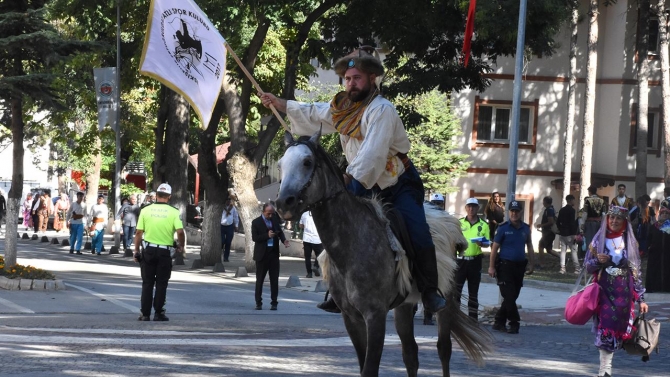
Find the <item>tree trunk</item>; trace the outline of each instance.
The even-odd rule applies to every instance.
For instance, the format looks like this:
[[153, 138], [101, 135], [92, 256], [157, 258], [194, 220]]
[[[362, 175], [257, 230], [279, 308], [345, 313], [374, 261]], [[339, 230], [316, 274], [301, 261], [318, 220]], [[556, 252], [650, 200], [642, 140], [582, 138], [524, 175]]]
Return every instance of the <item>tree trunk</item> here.
[[261, 215], [261, 210], [258, 204], [258, 200], [255, 194], [253, 183], [255, 179], [257, 169], [257, 165], [248, 159], [248, 157], [241, 153], [236, 153], [227, 160], [227, 168], [232, 179], [234, 188], [238, 201], [239, 217], [245, 231], [245, 266], [248, 272], [255, 272], [255, 263], [253, 260], [253, 249], [254, 243], [251, 236], [251, 224], [253, 220]]
[[11, 99], [11, 127], [13, 147], [12, 174], [12, 182], [7, 199], [7, 215], [4, 254], [4, 270], [9, 271], [17, 262], [17, 240], [18, 222], [17, 222], [22, 194], [24, 177], [23, 163], [24, 157], [24, 125], [22, 115], [22, 99]]
[[594, 121], [595, 111], [596, 83], [596, 79], [598, 60], [597, 48], [598, 42], [598, 17], [599, 13], [598, 8], [599, 0], [590, 0], [588, 36], [587, 49], [586, 78], [586, 84], [584, 114], [584, 128], [582, 138], [582, 146], [580, 188], [580, 201], [589, 195], [587, 190], [591, 183], [591, 170], [593, 151]]
[[203, 213], [202, 236], [200, 255], [202, 262], [207, 266], [220, 262], [222, 258], [220, 227], [220, 221], [227, 195], [228, 173], [224, 167], [220, 169], [217, 165], [216, 148], [216, 135], [224, 107], [224, 100], [218, 99], [208, 127], [200, 133], [200, 149], [198, 155], [198, 172], [202, 186], [207, 194], [206, 206]]
[[168, 88], [162, 84], [159, 94], [159, 108], [157, 118], [157, 122], [155, 130], [155, 140], [154, 161], [152, 164], [153, 179], [151, 187], [148, 191], [155, 191], [160, 183], [162, 183], [161, 176], [162, 178], [162, 169], [164, 145], [164, 137], [167, 120], [167, 116], [169, 109], [169, 102], [166, 100]]
[[662, 120], [658, 126], [662, 127], [664, 138], [664, 177], [665, 187], [670, 187], [670, 59], [669, 55], [668, 24], [666, 13], [665, 0], [658, 0], [657, 9], [657, 13], [659, 21], [659, 36], [660, 44], [659, 49], [661, 72], [662, 102]]
[[638, 54], [637, 58], [638, 100], [637, 123], [637, 138], [635, 180], [635, 198], [645, 194], [647, 191], [647, 156], [648, 116], [648, 107], [649, 89], [648, 82], [649, 78], [648, 49], [648, 28], [650, 0], [639, 0], [639, 13], [637, 33], [637, 46]]
[[188, 163], [189, 123], [189, 107], [188, 103], [182, 96], [171, 90], [166, 88], [169, 106], [167, 125], [165, 136], [165, 144], [162, 172], [163, 182], [167, 182], [172, 188], [170, 203], [180, 211], [182, 220], [185, 222], [186, 216], [186, 209], [189, 201], [188, 190]]
[[[95, 156], [92, 157], [93, 168], [86, 176], [86, 185], [87, 189], [86, 192], [85, 201], [87, 205], [87, 211], [89, 211], [93, 205], [97, 203], [97, 198], [99, 186], [101, 167], [102, 162], [101, 151], [101, 140], [98, 134], [95, 138], [95, 147], [98, 152]], [[53, 192], [52, 195], [53, 198]]]
[[570, 76], [568, 90], [568, 106], [564, 146], [564, 163], [563, 186], [563, 196], [562, 201], [564, 207], [567, 203], [565, 197], [570, 194], [572, 170], [573, 135], [575, 126], [574, 114], [576, 113], [576, 90], [577, 61], [576, 57], [578, 34], [579, 8], [579, 2], [575, 1], [573, 5], [571, 17], [571, 34], [569, 60], [569, 64]]

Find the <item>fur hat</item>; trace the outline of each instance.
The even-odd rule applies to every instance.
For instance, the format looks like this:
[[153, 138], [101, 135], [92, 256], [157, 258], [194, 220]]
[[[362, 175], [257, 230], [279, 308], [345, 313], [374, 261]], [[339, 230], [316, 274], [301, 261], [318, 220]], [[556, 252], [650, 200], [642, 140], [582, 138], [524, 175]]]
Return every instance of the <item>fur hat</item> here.
[[368, 74], [374, 74], [380, 77], [384, 75], [384, 69], [380, 60], [372, 54], [374, 52], [374, 48], [367, 46], [363, 46], [348, 55], [337, 60], [334, 65], [334, 69], [338, 76], [343, 77], [349, 68], [356, 68]]

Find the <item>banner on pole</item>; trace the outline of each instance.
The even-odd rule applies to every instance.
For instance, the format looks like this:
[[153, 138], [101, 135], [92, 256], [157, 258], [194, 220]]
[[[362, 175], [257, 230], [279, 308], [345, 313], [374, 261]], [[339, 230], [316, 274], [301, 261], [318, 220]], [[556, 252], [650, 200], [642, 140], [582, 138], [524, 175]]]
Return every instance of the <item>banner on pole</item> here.
[[116, 71], [116, 67], [109, 67], [105, 68], [94, 68], [94, 82], [96, 94], [96, 99], [98, 111], [98, 129], [101, 131], [108, 123], [116, 132], [117, 128], [117, 113], [119, 108], [117, 92], [118, 88], [117, 82]]
[[152, 0], [148, 20], [148, 25], [140, 65], [140, 73], [156, 79], [185, 98], [193, 108], [201, 120], [203, 129], [207, 127], [220, 92], [224, 75], [226, 56], [225, 41], [201, 9], [191, 0]]

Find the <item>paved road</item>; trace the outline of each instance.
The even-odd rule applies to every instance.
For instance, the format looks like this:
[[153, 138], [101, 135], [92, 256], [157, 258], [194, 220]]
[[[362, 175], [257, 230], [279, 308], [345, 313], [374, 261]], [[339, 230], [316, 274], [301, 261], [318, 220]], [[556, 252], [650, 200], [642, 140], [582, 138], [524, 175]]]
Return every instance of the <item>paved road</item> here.
[[[129, 260], [118, 255], [69, 255], [65, 248], [29, 241], [19, 241], [19, 262], [53, 270], [69, 286], [66, 291], [45, 292], [27, 291], [0, 291], [0, 354], [3, 360], [0, 376], [129, 376], [142, 375], [165, 376], [357, 376], [358, 368], [354, 353], [339, 316], [319, 311], [313, 306], [324, 297], [311, 291], [317, 279], [302, 279], [303, 288], [281, 288], [279, 311], [253, 311], [253, 278], [234, 279], [233, 272], [218, 273], [181, 267], [173, 273], [168, 292], [168, 314], [171, 322], [137, 322], [140, 287], [139, 268]], [[488, 356], [484, 367], [476, 367], [457, 346], [452, 361], [452, 376], [593, 376], [597, 374], [597, 352], [593, 346], [589, 326], [568, 326], [555, 317], [569, 292], [538, 287], [527, 287], [522, 316], [526, 322], [519, 335], [494, 333], [496, 351]], [[620, 352], [614, 358], [615, 376], [670, 376], [669, 340], [662, 339], [660, 353], [646, 363]], [[417, 317], [416, 332], [420, 348], [421, 376], [440, 376], [441, 371], [436, 349], [436, 327], [422, 325]], [[380, 376], [405, 376], [399, 346], [390, 315]], [[282, 284], [291, 274], [304, 275], [304, 267], [299, 259], [282, 258]], [[482, 284], [482, 304], [496, 304], [495, 287]], [[654, 307], [658, 317], [670, 312], [670, 305], [663, 295], [657, 295]], [[242, 263], [240, 254], [234, 253], [229, 268]]]

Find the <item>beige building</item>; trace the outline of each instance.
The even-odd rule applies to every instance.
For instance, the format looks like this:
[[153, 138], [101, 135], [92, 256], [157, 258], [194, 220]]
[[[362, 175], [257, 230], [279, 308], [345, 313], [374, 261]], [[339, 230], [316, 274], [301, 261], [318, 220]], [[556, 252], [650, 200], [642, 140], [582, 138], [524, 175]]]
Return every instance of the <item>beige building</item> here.
[[[627, 196], [635, 197], [645, 193], [634, 193], [635, 169], [635, 127], [637, 89], [635, 59], [636, 54], [635, 35], [638, 10], [635, 1], [618, 1], [615, 5], [600, 8], [597, 82], [596, 87], [595, 131], [591, 182], [599, 187], [598, 194], [610, 198], [616, 197], [616, 185], [622, 183], [627, 186]], [[517, 199], [524, 202], [524, 220], [530, 224], [536, 223], [543, 210], [542, 201], [543, 196], [552, 196], [556, 210], [560, 209], [562, 198], [569, 193], [562, 188], [565, 125], [568, 115], [567, 110], [569, 71], [569, 24], [557, 37], [560, 46], [554, 55], [549, 57], [532, 56], [525, 61], [522, 96], [516, 193]], [[483, 92], [468, 90], [452, 94], [453, 111], [462, 118], [463, 132], [461, 152], [471, 155], [471, 165], [466, 175], [455, 183], [462, 190], [447, 197], [447, 210], [462, 213], [466, 198], [474, 196], [485, 202], [495, 188], [503, 195], [507, 188], [509, 150], [508, 133], [510, 125], [514, 72], [514, 57], [500, 59], [489, 77], [493, 80], [490, 87]], [[652, 51], [649, 55], [650, 65], [648, 176], [647, 193], [655, 200], [661, 199], [663, 192], [663, 141], [659, 122], [661, 107], [660, 71], [656, 51], [657, 27], [651, 26]], [[583, 20], [579, 26], [577, 61], [578, 66], [577, 107], [574, 117], [575, 126], [572, 155], [572, 183], [570, 192], [578, 198], [585, 85], [587, 21]], [[582, 9], [587, 9], [587, 1], [582, 1]]]

